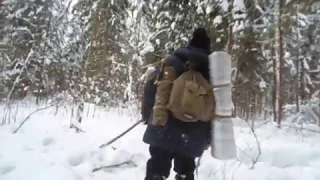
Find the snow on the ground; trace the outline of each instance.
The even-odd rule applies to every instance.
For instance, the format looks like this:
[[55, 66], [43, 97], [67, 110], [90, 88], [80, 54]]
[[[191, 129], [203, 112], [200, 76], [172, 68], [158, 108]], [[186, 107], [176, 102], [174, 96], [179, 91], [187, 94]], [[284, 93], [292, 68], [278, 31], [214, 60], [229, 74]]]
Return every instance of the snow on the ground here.
[[[83, 122], [80, 126], [86, 133], [77, 133], [69, 127], [71, 108], [60, 107], [59, 109], [53, 108], [35, 113], [17, 133], [13, 134], [19, 123], [28, 115], [38, 107], [34, 105], [21, 103], [13, 108], [17, 123], [8, 125], [0, 126], [0, 180], [133, 180], [143, 180], [145, 172], [145, 163], [149, 157], [148, 152], [148, 146], [141, 141], [145, 126], [140, 125], [118, 141], [106, 148], [99, 149], [100, 145], [116, 136], [139, 119], [134, 111], [118, 110], [111, 110], [107, 108], [92, 107], [86, 106]], [[253, 169], [250, 168], [258, 153], [258, 147], [256, 141], [247, 124], [239, 119], [235, 119], [235, 127], [236, 139], [239, 150], [239, 161], [224, 162], [210, 157], [210, 149], [202, 157], [198, 173], [198, 180], [220, 180], [224, 179], [245, 180], [320, 180], [320, 137], [319, 133], [290, 128], [277, 129], [273, 123], [264, 124], [255, 130], [259, 141], [262, 153]], [[108, 168], [92, 172], [94, 168], [116, 164], [130, 162], [118, 167]], [[309, 126], [303, 127], [319, 131], [318, 127]], [[3, 105], [0, 112], [1, 123], [3, 114]], [[173, 180], [174, 174], [173, 170], [169, 180]]]

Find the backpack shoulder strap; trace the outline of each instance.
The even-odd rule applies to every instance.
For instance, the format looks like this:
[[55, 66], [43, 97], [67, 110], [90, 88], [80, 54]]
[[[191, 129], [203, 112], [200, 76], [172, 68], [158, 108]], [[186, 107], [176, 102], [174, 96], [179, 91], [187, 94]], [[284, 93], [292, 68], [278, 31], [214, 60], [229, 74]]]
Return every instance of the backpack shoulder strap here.
[[161, 80], [164, 74], [164, 69], [166, 66], [170, 66], [169, 65], [167, 58], [164, 58], [160, 60], [158, 65], [159, 67], [159, 73], [155, 81], [156, 84], [159, 80]]

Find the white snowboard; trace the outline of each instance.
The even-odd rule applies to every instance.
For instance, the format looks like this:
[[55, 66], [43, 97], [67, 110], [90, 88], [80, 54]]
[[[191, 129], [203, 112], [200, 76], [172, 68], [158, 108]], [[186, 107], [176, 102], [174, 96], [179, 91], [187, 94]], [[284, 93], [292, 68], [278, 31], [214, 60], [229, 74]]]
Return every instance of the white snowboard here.
[[[235, 139], [232, 118], [232, 112], [233, 106], [231, 90], [232, 86], [231, 81], [231, 56], [225, 52], [220, 51], [214, 52], [209, 56], [210, 68], [210, 74], [211, 82], [215, 88], [214, 89], [214, 94], [216, 102], [216, 107], [215, 112], [217, 116], [212, 121], [212, 131], [211, 154], [214, 158], [222, 160], [227, 160], [236, 159], [237, 155]], [[218, 117], [222, 115], [224, 117]]]

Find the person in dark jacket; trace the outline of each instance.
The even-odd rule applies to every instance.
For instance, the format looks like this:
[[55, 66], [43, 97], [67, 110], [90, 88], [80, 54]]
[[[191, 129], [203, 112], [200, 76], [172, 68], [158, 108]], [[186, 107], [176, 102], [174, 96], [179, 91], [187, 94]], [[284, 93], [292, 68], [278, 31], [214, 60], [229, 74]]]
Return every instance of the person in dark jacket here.
[[[155, 95], [158, 88], [153, 84], [159, 72], [159, 67], [157, 67], [145, 85], [142, 106], [142, 116], [146, 124], [148, 124], [142, 140], [149, 145], [149, 151], [151, 156], [147, 163], [145, 180], [163, 180], [169, 177], [172, 159], [174, 162], [174, 170], [176, 173], [176, 180], [194, 180], [194, 172], [196, 167], [195, 162], [195, 158], [200, 157], [203, 153], [205, 149], [209, 146], [211, 137], [210, 128], [210, 122], [201, 122], [185, 123], [177, 119], [168, 111], [168, 118], [167, 123], [163, 126], [156, 126], [151, 124], [152, 113], [155, 100]], [[175, 51], [172, 55], [167, 58], [169, 65], [173, 67], [178, 75], [182, 74], [185, 70], [185, 61], [187, 60], [195, 64], [195, 69], [201, 73], [210, 82], [209, 69], [209, 61], [208, 57], [210, 53], [210, 39], [203, 28], [198, 28], [193, 34], [193, 36], [187, 47], [183, 47]]]

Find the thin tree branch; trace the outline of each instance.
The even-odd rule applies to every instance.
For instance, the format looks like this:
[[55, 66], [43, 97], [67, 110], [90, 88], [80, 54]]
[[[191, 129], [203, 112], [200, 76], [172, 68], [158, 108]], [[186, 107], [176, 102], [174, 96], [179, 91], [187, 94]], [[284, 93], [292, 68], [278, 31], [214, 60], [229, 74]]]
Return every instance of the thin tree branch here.
[[32, 115], [40, 111], [45, 110], [51, 107], [56, 106], [56, 104], [54, 104], [41, 108], [38, 109], [29, 114], [22, 122], [14, 132], [13, 131], [14, 134], [17, 133], [20, 128], [29, 120]]
[[249, 123], [249, 121], [246, 121], [250, 127], [250, 129], [255, 139], [258, 149], [258, 155], [254, 158], [256, 159], [250, 159], [252, 160], [252, 164], [250, 168], [250, 169], [254, 169], [255, 164], [257, 163], [262, 153], [261, 148], [261, 146], [259, 140], [255, 131], [254, 122], [254, 120], [252, 120], [252, 124]]
[[301, 127], [297, 127], [289, 125], [283, 125], [281, 126], [291, 128], [299, 130], [303, 130], [311, 132], [319, 133], [320, 135], [320, 131], [309, 129]]
[[129, 132], [142, 122], [144, 121], [142, 120], [141, 120], [137, 122], [130, 127], [122, 133], [117, 136], [109, 141], [101, 145], [99, 148], [103, 148], [108, 146], [112, 144], [112, 143], [116, 141]]
[[118, 168], [124, 165], [130, 165], [134, 167], [138, 167], [136, 166], [138, 165], [131, 160], [128, 160], [123, 162], [110, 165], [103, 166], [96, 168], [95, 168], [91, 171], [94, 172], [104, 169], [114, 168]]

